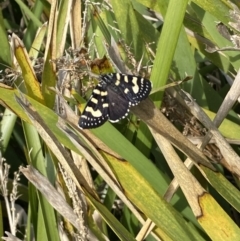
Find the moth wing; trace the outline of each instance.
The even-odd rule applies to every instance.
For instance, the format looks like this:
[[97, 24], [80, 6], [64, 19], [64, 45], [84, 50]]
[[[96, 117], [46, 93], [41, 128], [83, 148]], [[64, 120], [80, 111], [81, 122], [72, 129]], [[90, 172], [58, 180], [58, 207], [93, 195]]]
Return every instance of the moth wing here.
[[141, 101], [145, 99], [149, 96], [150, 93], [152, 88], [152, 84], [150, 80], [137, 76], [131, 75], [127, 75], [116, 73], [111, 73], [113, 74], [102, 75], [102, 80], [108, 83], [109, 87], [115, 92], [122, 96], [123, 98], [127, 99], [132, 106], [136, 105]]
[[109, 114], [109, 110], [108, 106], [109, 106], [108, 102], [109, 102], [108, 98], [108, 94], [106, 90], [102, 85], [98, 84], [93, 91], [91, 96], [88, 101], [84, 110], [81, 116], [78, 124], [79, 124], [80, 128], [85, 129], [95, 128], [100, 126], [106, 122], [108, 118]]
[[128, 114], [129, 110], [129, 102], [128, 100], [112, 90], [111, 88], [108, 88], [108, 92], [109, 108], [109, 121], [113, 122], [117, 122], [121, 119], [125, 118]]

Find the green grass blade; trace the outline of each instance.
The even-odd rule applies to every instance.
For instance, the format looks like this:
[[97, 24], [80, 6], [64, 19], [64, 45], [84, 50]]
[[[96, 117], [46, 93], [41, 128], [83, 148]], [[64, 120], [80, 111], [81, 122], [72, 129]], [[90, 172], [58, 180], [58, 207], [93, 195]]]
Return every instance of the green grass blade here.
[[[153, 82], [153, 89], [158, 88], [161, 86], [165, 85], [168, 77], [170, 68], [177, 44], [179, 35], [182, 28], [182, 25], [188, 1], [184, 0], [171, 0], [169, 3], [166, 14], [164, 24], [162, 29], [161, 36], [158, 42], [156, 56], [153, 67], [151, 75], [151, 79]], [[159, 104], [163, 94], [158, 94], [153, 97], [155, 101]], [[178, 8], [175, 8], [177, 4]]]

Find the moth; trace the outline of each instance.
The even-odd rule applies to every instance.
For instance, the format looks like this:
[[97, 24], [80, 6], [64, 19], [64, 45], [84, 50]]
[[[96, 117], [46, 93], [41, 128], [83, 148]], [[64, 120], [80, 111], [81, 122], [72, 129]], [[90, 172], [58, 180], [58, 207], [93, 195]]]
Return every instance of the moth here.
[[79, 123], [80, 128], [85, 129], [89, 129], [98, 127], [104, 124], [108, 120], [111, 122], [117, 122], [127, 116], [129, 112], [130, 107], [138, 104], [149, 96], [152, 88], [152, 84], [150, 80], [138, 76], [119, 74], [121, 73], [110, 73], [110, 74], [99, 75], [99, 82], [93, 90], [92, 94], [88, 101], [84, 110], [80, 118]]

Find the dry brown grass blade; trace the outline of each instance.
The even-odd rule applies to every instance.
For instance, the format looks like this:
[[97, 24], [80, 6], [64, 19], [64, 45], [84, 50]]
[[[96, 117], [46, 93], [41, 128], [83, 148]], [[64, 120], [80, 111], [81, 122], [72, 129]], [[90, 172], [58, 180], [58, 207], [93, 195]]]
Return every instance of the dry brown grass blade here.
[[79, 224], [77, 215], [73, 212], [73, 210], [68, 204], [61, 194], [53, 187], [49, 181], [34, 168], [31, 166], [29, 166], [26, 168], [21, 167], [20, 170], [33, 185], [43, 194], [51, 205], [64, 217], [69, 221], [70, 221], [75, 228], [79, 229], [80, 224]]
[[94, 189], [95, 189], [94, 183], [90, 172], [89, 167], [85, 158], [77, 154], [73, 151], [71, 151], [71, 154], [75, 164], [79, 169], [81, 174], [84, 176], [87, 182], [93, 190]]
[[72, 224], [77, 230], [81, 230], [87, 235], [89, 240], [93, 240], [94, 241], [98, 240], [93, 233], [86, 224], [85, 217], [86, 214], [79, 216], [74, 213], [73, 209], [69, 205], [64, 198], [52, 185], [48, 180], [48, 179], [38, 172], [35, 168], [31, 166], [27, 166], [27, 168], [20, 167], [20, 170], [31, 183], [41, 192], [54, 209]]
[[72, 12], [70, 16], [70, 28], [72, 48], [75, 49], [81, 48], [80, 47], [81, 43], [83, 34], [82, 31], [82, 24], [81, 7], [81, 1], [73, 0], [72, 7]]
[[[178, 183], [176, 178], [174, 178], [171, 182], [169, 186], [168, 187], [168, 188], [163, 197], [164, 197], [164, 198], [167, 202], [171, 202], [170, 201], [175, 193], [179, 187], [179, 183]], [[193, 162], [188, 158], [187, 158], [184, 163], [184, 164], [188, 169], [189, 171], [193, 165]]]
[[239, 97], [240, 95], [240, 69], [232, 85], [220, 107], [213, 121], [214, 125], [217, 127], [219, 126], [226, 117], [228, 113], [231, 109]]
[[[217, 127], [219, 127], [226, 116], [236, 102], [240, 95], [240, 69], [230, 89], [224, 99], [213, 121], [213, 124]], [[202, 144], [201, 149], [206, 148], [204, 147], [208, 144], [212, 137], [211, 133], [209, 132], [205, 137], [202, 142]]]
[[9, 237], [2, 237], [3, 240], [8, 241], [23, 241], [19, 239], [13, 235], [9, 232], [5, 231], [5, 234]]
[[154, 129], [155, 131], [163, 136], [192, 160], [196, 163], [203, 165], [213, 170], [215, 170], [214, 168], [208, 160], [199, 149], [195, 146], [180, 133], [160, 111], [160, 110], [155, 107], [153, 102], [148, 99], [143, 101], [137, 106], [131, 108], [131, 111], [142, 120], [150, 127]]
[[[68, 28], [71, 16], [72, 2], [72, 0], [68, 0], [70, 1], [62, 2], [61, 4], [62, 6], [59, 11], [58, 25], [57, 37], [57, 58], [63, 57], [62, 56], [66, 47], [66, 43], [67, 37]], [[67, 3], [67, 6], [65, 6], [65, 3]], [[63, 14], [62, 16], [60, 15]], [[79, 15], [81, 15], [80, 13]]]
[[[47, 56], [49, 52], [49, 50], [51, 43], [57, 43], [56, 42], [56, 32], [57, 14], [57, 2], [58, 1], [54, 0], [51, 3], [51, 7], [49, 19], [48, 24], [48, 28], [46, 44], [45, 48], [44, 61], [44, 63], [47, 59]], [[56, 57], [56, 48], [55, 49], [51, 49], [51, 57]], [[57, 46], [54, 44], [55, 45], [51, 46], [53, 48]], [[55, 59], [57, 58], [52, 58]]]
[[[152, 230], [154, 229], [155, 225], [150, 219], [147, 219], [143, 226], [136, 237], [136, 239], [137, 241], [141, 241], [145, 239]], [[157, 240], [161, 241], [162, 240], [158, 237], [157, 236]]]
[[209, 130], [214, 137], [217, 145], [221, 152], [224, 158], [223, 157], [222, 163], [227, 169], [240, 178], [240, 168], [239, 164], [240, 162], [240, 158], [225, 139], [218, 130], [210, 119], [206, 114], [197, 104], [193, 99], [188, 93], [184, 92], [186, 94], [187, 98], [185, 98], [186, 103], [190, 109], [191, 113]]
[[190, 205], [193, 212], [195, 216], [201, 216], [202, 214], [201, 208], [200, 208], [198, 199], [201, 196], [206, 192], [198, 182], [197, 180], [191, 173], [180, 159], [176, 152], [172, 146], [164, 137], [160, 135], [154, 130], [150, 128], [150, 130], [152, 134], [163, 154], [173, 174], [180, 186], [187, 200]]

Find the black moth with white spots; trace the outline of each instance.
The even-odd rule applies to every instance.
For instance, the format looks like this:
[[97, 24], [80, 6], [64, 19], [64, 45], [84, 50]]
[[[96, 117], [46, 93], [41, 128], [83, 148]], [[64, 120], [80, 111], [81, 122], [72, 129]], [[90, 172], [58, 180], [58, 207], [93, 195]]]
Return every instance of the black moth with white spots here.
[[108, 120], [111, 122], [117, 122], [121, 119], [125, 118], [128, 114], [130, 107], [139, 104], [139, 102], [147, 98], [151, 91], [152, 87], [152, 83], [147, 79], [140, 77], [130, 75], [126, 75], [117, 73], [108, 74], [100, 75], [99, 82], [93, 91], [91, 96], [80, 118], [79, 123], [80, 128], [85, 129], [95, 128], [100, 126]]

